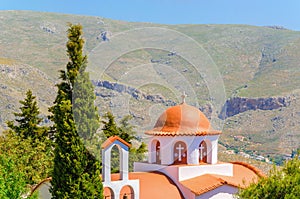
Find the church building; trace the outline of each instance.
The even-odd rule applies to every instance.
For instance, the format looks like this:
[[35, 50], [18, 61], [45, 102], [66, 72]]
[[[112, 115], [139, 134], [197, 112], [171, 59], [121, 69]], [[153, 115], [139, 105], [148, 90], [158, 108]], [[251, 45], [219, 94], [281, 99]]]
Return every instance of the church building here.
[[[233, 198], [233, 194], [237, 193], [239, 188], [246, 188], [250, 183], [257, 182], [264, 174], [252, 165], [240, 162], [227, 163], [218, 161], [218, 141], [221, 131], [214, 130], [206, 116], [197, 108], [189, 105], [184, 101], [180, 104], [166, 109], [159, 117], [153, 129], [144, 133], [150, 137], [148, 144], [148, 162], [134, 162], [134, 172], [128, 172], [128, 153], [130, 145], [120, 138], [116, 136], [109, 138], [102, 146], [103, 169], [102, 173], [103, 177], [104, 195], [105, 199], [127, 199], [131, 198], [150, 199], [210, 199], [229, 199]], [[119, 149], [120, 153], [120, 174], [110, 174], [110, 162], [111, 148], [116, 145]]]

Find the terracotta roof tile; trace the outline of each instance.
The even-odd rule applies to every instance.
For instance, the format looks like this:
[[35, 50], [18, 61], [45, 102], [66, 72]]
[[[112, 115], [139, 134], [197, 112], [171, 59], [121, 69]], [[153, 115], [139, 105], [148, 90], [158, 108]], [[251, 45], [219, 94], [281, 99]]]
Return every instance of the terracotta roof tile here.
[[217, 188], [227, 183], [222, 179], [214, 176], [210, 174], [205, 174], [200, 176], [186, 180], [180, 182], [182, 185], [189, 189], [196, 195], [200, 195], [204, 193], [208, 192]]
[[131, 147], [131, 144], [128, 143], [124, 140], [117, 136], [111, 136], [113, 137], [109, 137], [101, 146], [102, 148], [106, 148], [111, 145], [114, 141], [118, 140], [119, 141], [128, 147]]
[[251, 183], [256, 183], [260, 177], [266, 176], [262, 173], [262, 172], [253, 166], [246, 163], [239, 162], [235, 162], [234, 164], [233, 162], [233, 176], [228, 176], [212, 174], [207, 174], [183, 181], [179, 182], [183, 185], [189, 189], [194, 193], [197, 195], [200, 195], [204, 193], [208, 192], [221, 186], [227, 184], [236, 187], [244, 188], [248, 187]]
[[216, 135], [221, 134], [221, 132], [212, 130], [210, 123], [206, 116], [198, 109], [185, 103], [184, 103], [171, 107], [167, 109], [161, 114], [152, 130], [145, 132], [149, 135], [172, 136], [180, 136], [184, 135], [191, 136], [195, 136]]
[[[184, 198], [181, 193], [177, 186], [175, 184], [170, 178], [163, 174], [159, 172], [133, 172], [129, 173], [129, 179], [139, 179], [140, 187], [140, 199], [182, 199]], [[119, 174], [112, 174], [111, 177], [112, 180], [118, 180], [119, 178]]]
[[168, 132], [160, 131], [150, 130], [152, 131], [148, 131], [144, 133], [148, 135], [163, 136], [199, 136], [214, 135], [218, 135], [222, 133], [221, 131], [178, 131]]
[[231, 162], [232, 164], [241, 165], [251, 170], [255, 173], [260, 177], [266, 177], [266, 176], [261, 170], [254, 166], [250, 164], [243, 162]]

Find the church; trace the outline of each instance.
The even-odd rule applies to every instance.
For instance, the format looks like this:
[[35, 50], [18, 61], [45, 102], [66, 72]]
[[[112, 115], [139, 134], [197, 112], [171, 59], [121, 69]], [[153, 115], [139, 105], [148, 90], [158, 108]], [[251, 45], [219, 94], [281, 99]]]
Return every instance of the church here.
[[[246, 188], [251, 183], [257, 182], [259, 178], [265, 176], [262, 172], [253, 166], [242, 162], [234, 162], [228, 163], [218, 161], [218, 140], [222, 132], [213, 129], [207, 117], [198, 109], [185, 103], [183, 96], [183, 102], [175, 106], [166, 109], [159, 117], [153, 129], [144, 133], [149, 136], [148, 149], [148, 162], [134, 162], [134, 172], [128, 172], [128, 158], [130, 145], [117, 136], [111, 137], [102, 144], [102, 177], [104, 189], [104, 198], [109, 199], [154, 199], [232, 199], [240, 188]], [[119, 147], [120, 157], [120, 174], [110, 174], [111, 166], [111, 149], [115, 146]]]

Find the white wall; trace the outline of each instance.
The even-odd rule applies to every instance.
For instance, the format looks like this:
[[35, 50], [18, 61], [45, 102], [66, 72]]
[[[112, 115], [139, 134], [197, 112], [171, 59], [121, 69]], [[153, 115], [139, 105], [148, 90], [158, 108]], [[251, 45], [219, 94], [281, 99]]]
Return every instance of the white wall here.
[[218, 152], [218, 141], [219, 135], [211, 135], [207, 136], [154, 136], [149, 140], [148, 147], [148, 162], [151, 163], [155, 162], [155, 148], [152, 142], [157, 139], [160, 143], [161, 159], [161, 164], [164, 165], [169, 165], [173, 163], [174, 161], [173, 153], [174, 148], [174, 144], [179, 141], [184, 141], [182, 142], [186, 143], [187, 149], [187, 164], [193, 164], [191, 165], [199, 164], [199, 145], [204, 139], [207, 143], [208, 147], [208, 163], [212, 164], [216, 164], [218, 160], [217, 158]]
[[178, 176], [180, 181], [186, 180], [192, 178], [206, 174], [215, 174], [228, 176], [232, 176], [233, 174], [233, 165], [229, 163], [222, 163], [224, 164], [205, 165], [186, 166], [180, 166], [178, 172], [179, 172]]
[[140, 197], [139, 180], [120, 180], [122, 181], [117, 181], [103, 182], [103, 187], [109, 187], [113, 192], [116, 199], [118, 199], [120, 196], [121, 189], [125, 186], [131, 186], [131, 187], [133, 190], [134, 194], [134, 198], [135, 198], [139, 199]]

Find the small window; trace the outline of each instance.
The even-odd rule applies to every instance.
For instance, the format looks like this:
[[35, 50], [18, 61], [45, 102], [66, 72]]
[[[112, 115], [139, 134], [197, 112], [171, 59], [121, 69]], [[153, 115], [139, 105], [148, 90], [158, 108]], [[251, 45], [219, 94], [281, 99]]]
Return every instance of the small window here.
[[199, 163], [207, 163], [207, 145], [205, 141], [202, 141], [199, 146]]
[[174, 164], [186, 164], [187, 162], [187, 148], [185, 143], [181, 141], [175, 143], [173, 152]]

